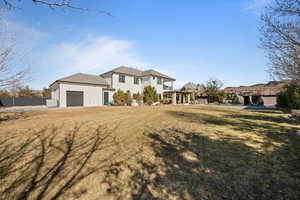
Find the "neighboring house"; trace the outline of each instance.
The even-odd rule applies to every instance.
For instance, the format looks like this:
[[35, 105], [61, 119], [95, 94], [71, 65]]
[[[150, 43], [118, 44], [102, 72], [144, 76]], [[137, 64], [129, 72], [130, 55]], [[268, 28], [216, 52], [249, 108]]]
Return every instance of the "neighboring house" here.
[[[144, 87], [149, 86], [155, 87], [155, 88], [162, 99], [165, 92], [169, 92], [173, 90], [173, 83], [175, 79], [154, 70], [149, 70], [143, 71], [127, 67], [119, 67], [98, 76], [79, 73], [57, 80], [50, 85], [51, 91], [51, 100], [46, 101], [49, 107], [61, 107], [84, 106], [101, 106], [113, 101], [113, 95], [116, 90], [130, 91], [132, 95], [138, 93], [142, 94]], [[169, 81], [170, 86], [164, 85]]]
[[224, 90], [228, 92], [231, 96], [235, 96], [237, 100], [237, 103], [240, 103], [246, 105], [256, 105], [275, 106], [277, 103], [277, 95], [283, 90], [285, 85], [286, 85], [290, 82], [288, 81], [271, 81], [271, 82], [264, 84], [258, 84], [250, 86], [230, 87], [225, 88]]

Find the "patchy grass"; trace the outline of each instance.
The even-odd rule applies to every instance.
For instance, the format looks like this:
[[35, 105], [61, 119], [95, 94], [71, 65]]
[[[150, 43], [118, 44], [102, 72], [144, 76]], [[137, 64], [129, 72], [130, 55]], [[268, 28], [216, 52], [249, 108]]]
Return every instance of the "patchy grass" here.
[[20, 113], [0, 113], [0, 123], [5, 122], [11, 120], [24, 119], [28, 116], [27, 114], [23, 112], [18, 112]]
[[[93, 158], [88, 164], [90, 170], [98, 166], [106, 166], [94, 173], [81, 179], [62, 195], [62, 199], [198, 199], [300, 199], [300, 137], [294, 134], [300, 127], [297, 123], [284, 118], [287, 114], [281, 111], [273, 110], [241, 110], [221, 107], [187, 106], [165, 106], [163, 107], [145, 107], [135, 108], [129, 107], [89, 108], [74, 110], [63, 110], [27, 113], [27, 117], [22, 119], [18, 118], [10, 120], [0, 124], [0, 139], [4, 140], [9, 137], [31, 138], [44, 129], [43, 135], [49, 135], [50, 126], [55, 128], [57, 136], [63, 138], [80, 123], [80, 128], [75, 132], [79, 140], [86, 141], [99, 126], [106, 127], [103, 131], [116, 141], [109, 144], [109, 150], [98, 151], [94, 153]], [[67, 167], [63, 173], [67, 173], [71, 168]], [[19, 140], [15, 140], [14, 144], [17, 144]], [[109, 156], [108, 160], [102, 158]], [[47, 194], [51, 196], [51, 191]]]

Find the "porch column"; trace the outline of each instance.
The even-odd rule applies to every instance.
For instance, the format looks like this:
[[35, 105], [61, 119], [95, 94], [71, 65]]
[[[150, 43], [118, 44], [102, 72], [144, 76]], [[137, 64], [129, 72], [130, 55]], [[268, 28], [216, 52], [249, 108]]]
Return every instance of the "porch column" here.
[[190, 101], [190, 94], [187, 94], [187, 102], [189, 105]]
[[179, 94], [179, 104], [182, 104], [182, 94]]
[[249, 96], [249, 102], [251, 106], [253, 104], [252, 100], [252, 96]]
[[173, 89], [174, 84], [172, 80], [171, 85], [171, 90], [173, 90]]
[[186, 103], [185, 98], [185, 94], [181, 95], [183, 96], [183, 101], [182, 99], [184, 105]]
[[172, 95], [172, 104], [175, 105], [177, 104], [176, 99], [176, 93], [175, 91]]

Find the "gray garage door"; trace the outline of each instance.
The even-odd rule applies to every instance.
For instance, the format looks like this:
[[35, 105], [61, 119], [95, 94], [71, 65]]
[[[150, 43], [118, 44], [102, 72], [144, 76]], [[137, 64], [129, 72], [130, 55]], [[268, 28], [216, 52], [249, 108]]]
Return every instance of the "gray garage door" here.
[[67, 91], [67, 107], [78, 106], [83, 106], [83, 97], [84, 93], [80, 91]]

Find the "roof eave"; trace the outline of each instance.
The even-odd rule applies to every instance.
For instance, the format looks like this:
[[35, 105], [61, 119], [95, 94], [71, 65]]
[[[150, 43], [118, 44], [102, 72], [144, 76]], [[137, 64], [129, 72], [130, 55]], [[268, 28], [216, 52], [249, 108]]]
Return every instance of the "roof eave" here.
[[79, 84], [90, 85], [105, 86], [109, 86], [109, 84], [108, 83], [104, 84], [100, 84], [88, 83], [77, 82], [67, 81], [56, 80], [56, 81], [52, 83], [49, 87], [50, 87], [56, 83], [66, 83]]

